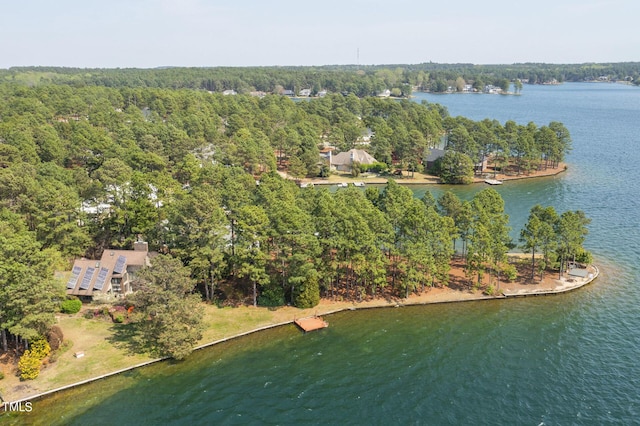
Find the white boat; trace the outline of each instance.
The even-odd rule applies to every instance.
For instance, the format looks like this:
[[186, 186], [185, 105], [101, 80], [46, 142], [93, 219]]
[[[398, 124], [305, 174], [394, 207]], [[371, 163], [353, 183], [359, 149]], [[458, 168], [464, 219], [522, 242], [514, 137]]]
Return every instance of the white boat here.
[[354, 186], [357, 187], [364, 187], [365, 185], [365, 183], [363, 182], [354, 182]]
[[499, 180], [493, 179], [486, 179], [484, 182], [490, 185], [499, 185], [503, 184], [503, 182]]
[[339, 184], [338, 182], [337, 187], [340, 187], [344, 188], [348, 187], [348, 184], [346, 182], [342, 182], [340, 183]]

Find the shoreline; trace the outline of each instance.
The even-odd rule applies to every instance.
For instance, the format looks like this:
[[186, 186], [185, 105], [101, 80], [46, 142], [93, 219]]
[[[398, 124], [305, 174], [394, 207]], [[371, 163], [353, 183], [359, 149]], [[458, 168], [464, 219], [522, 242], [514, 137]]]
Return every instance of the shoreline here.
[[[593, 264], [588, 267], [593, 272], [585, 278], [556, 280], [557, 285], [552, 288], [543, 288], [539, 285], [534, 288], [514, 290], [504, 289], [499, 294], [493, 295], [478, 294], [447, 288], [440, 288], [431, 295], [431, 291], [418, 295], [414, 295], [400, 301], [392, 301], [385, 299], [376, 299], [356, 304], [352, 302], [341, 303], [345, 306], [330, 308], [337, 302], [325, 301], [320, 303], [322, 311], [318, 311], [318, 306], [303, 311], [303, 315], [292, 319], [262, 326], [196, 346], [193, 350], [199, 350], [262, 331], [278, 327], [294, 324], [296, 319], [315, 315], [320, 316], [327, 316], [346, 311], [427, 305], [490, 300], [500, 300], [534, 296], [550, 296], [570, 292], [581, 288], [593, 282], [600, 274], [599, 268]], [[2, 402], [10, 404], [18, 404], [37, 400], [76, 387], [97, 381], [142, 367], [170, 359], [166, 357], [150, 360], [94, 377], [21, 398], [11, 401], [2, 400]], [[310, 314], [315, 308], [315, 314]]]
[[[282, 171], [278, 172], [283, 178], [296, 181], [305, 186], [311, 185], [326, 186], [337, 185], [343, 183], [351, 184], [358, 183], [379, 185], [383, 185], [387, 184], [389, 180], [394, 179], [397, 184], [404, 185], [443, 185], [437, 176], [429, 175], [416, 172], [414, 178], [402, 176], [402, 177], [371, 175], [366, 174], [355, 177], [345, 174], [337, 175], [333, 175], [328, 178], [313, 178], [295, 179]], [[491, 177], [474, 177], [473, 181], [470, 185], [484, 183], [486, 179], [495, 179], [503, 182], [530, 179], [558, 176], [568, 170], [568, 164], [564, 163], [560, 163], [557, 168], [540, 171], [533, 174], [507, 175], [498, 173], [494, 178], [492, 173], [486, 173]]]

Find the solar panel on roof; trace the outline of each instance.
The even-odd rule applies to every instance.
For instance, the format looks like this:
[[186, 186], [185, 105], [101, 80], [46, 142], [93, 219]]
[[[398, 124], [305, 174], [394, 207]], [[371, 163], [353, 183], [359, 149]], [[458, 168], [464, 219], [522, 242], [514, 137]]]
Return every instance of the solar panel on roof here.
[[108, 268], [102, 267], [100, 270], [93, 288], [93, 290], [102, 290], [104, 286], [109, 270]]
[[93, 277], [94, 271], [95, 273], [95, 268], [92, 267], [88, 267], [86, 271], [79, 289], [82, 290], [87, 290], [90, 284]]
[[83, 269], [79, 266], [74, 266], [72, 270], [72, 273], [67, 284], [67, 289], [71, 289], [75, 288], [76, 285], [80, 274], [82, 270]]
[[117, 259], [116, 263], [114, 267], [114, 273], [121, 274], [123, 273], [125, 267], [126, 261], [126, 257], [122, 255], [119, 255]]

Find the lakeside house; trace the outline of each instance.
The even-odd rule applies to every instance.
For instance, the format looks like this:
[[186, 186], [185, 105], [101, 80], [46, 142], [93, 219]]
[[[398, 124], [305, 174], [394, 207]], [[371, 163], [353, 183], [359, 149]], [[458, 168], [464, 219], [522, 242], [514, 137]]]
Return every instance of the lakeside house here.
[[367, 165], [376, 163], [378, 161], [366, 151], [358, 149], [351, 149], [351, 150], [330, 156], [330, 168], [338, 171], [351, 172], [353, 163], [355, 163]]
[[433, 148], [429, 150], [429, 155], [424, 159], [425, 165], [427, 169], [431, 169], [435, 164], [437, 160], [445, 156], [446, 150]]
[[482, 174], [487, 169], [488, 165], [488, 158], [490, 158], [486, 155], [483, 155], [474, 165], [474, 172], [477, 174]]
[[503, 92], [501, 88], [493, 85], [486, 85], [484, 88], [484, 93], [491, 94], [500, 94]]
[[83, 300], [91, 300], [96, 293], [102, 293], [120, 297], [132, 292], [131, 282], [134, 280], [136, 272], [143, 268], [150, 266], [150, 259], [148, 249], [148, 243], [143, 241], [136, 241], [132, 250], [122, 250], [108, 249], [104, 251], [100, 260], [93, 260], [84, 258], [75, 260], [70, 278], [67, 283], [66, 294], [77, 296]]
[[371, 128], [367, 127], [367, 128], [363, 129], [360, 135], [357, 140], [356, 139], [355, 145], [370, 145], [372, 137], [376, 134], [375, 133]]

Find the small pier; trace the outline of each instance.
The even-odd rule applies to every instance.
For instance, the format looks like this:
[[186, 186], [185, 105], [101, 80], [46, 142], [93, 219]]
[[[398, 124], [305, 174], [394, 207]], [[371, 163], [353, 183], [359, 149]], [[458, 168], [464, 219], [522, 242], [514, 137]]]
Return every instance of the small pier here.
[[495, 179], [485, 179], [485, 181], [484, 182], [490, 185], [499, 185], [503, 184], [503, 182], [499, 180]]
[[312, 317], [297, 319], [294, 321], [296, 325], [298, 325], [305, 333], [308, 332], [317, 330], [328, 327], [328, 323], [322, 317], [316, 316]]

